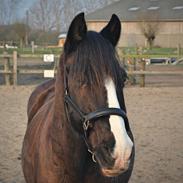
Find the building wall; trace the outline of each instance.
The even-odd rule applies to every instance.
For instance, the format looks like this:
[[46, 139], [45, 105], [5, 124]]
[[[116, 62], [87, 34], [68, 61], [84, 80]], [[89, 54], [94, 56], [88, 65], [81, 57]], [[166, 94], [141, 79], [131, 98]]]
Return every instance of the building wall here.
[[65, 38], [60, 38], [58, 42], [58, 47], [63, 47], [65, 42]]
[[[179, 45], [180, 43], [183, 48], [183, 22], [160, 22], [158, 28], [159, 26], [159, 30], [156, 37], [154, 44], [155, 46], [166, 47], [177, 47], [178, 43]], [[120, 40], [118, 44], [119, 46], [130, 47], [137, 46], [135, 45], [141, 46], [145, 46], [146, 44], [146, 40], [144, 36], [142, 34], [138, 22], [123, 22], [122, 25], [122, 34]], [[94, 30], [99, 31], [108, 23], [104, 22], [88, 22], [88, 29], [90, 30]]]

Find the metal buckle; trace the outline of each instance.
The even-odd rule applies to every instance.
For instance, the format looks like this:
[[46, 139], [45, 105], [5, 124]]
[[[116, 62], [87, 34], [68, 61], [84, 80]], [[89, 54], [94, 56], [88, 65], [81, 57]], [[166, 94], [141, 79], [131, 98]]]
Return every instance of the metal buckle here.
[[89, 119], [87, 122], [86, 120], [83, 124], [83, 127], [85, 131], [87, 131], [90, 124], [90, 123]]
[[68, 91], [69, 90], [65, 89], [65, 95], [68, 95]]
[[88, 152], [90, 152], [91, 153], [93, 162], [96, 163], [95, 154], [91, 151], [87, 142], [87, 136], [86, 138], [87, 135], [86, 134], [88, 129], [90, 125], [90, 121], [89, 120], [85, 121], [84, 120], [83, 126], [85, 137], [84, 136], [85, 142], [88, 148]]

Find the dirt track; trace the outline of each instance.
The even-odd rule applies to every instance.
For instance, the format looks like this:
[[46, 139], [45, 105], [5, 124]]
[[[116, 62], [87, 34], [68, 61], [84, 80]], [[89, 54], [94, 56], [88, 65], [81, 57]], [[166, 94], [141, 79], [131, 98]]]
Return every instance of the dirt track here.
[[[130, 183], [182, 183], [183, 177], [183, 87], [140, 88], [136, 87], [137, 88], [125, 88], [125, 95], [129, 117], [134, 134], [136, 143], [136, 158], [134, 171]], [[26, 126], [26, 106], [29, 95], [34, 87], [30, 86], [19, 86], [14, 89], [11, 87], [0, 87], [0, 183], [23, 183], [24, 181], [22, 176], [20, 156], [22, 141]]]

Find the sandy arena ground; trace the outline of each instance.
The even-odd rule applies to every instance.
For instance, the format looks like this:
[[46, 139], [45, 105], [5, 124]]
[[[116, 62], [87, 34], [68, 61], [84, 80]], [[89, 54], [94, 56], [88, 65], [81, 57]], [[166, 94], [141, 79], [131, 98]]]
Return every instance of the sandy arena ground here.
[[[151, 87], [147, 88], [131, 87], [129, 88], [125, 88], [125, 95], [129, 118], [130, 120], [136, 143], [136, 159], [133, 174], [130, 183], [183, 183], [183, 87], [169, 87], [153, 88]], [[20, 157], [22, 142], [25, 131], [27, 118], [26, 115], [26, 105], [29, 96], [34, 87], [32, 86], [20, 86], [15, 88], [2, 86], [0, 88], [0, 183], [24, 183], [23, 175], [22, 174]]]

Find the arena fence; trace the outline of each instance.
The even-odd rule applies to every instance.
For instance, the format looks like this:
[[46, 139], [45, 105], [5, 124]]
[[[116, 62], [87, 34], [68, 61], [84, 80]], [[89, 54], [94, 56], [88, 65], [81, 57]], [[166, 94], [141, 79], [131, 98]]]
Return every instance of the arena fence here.
[[[13, 54], [7, 54], [6, 52], [1, 55], [0, 56], [0, 62], [2, 63], [2, 67], [0, 69], [0, 74], [3, 75], [5, 85], [12, 85], [16, 86], [18, 83], [18, 79], [17, 78], [18, 74], [45, 74], [45, 69], [43, 68], [36, 68], [32, 69], [28, 68], [22, 68], [18, 66], [19, 59], [39, 59], [43, 59], [43, 55], [19, 55], [18, 56], [17, 51], [13, 51]], [[145, 87], [145, 76], [148, 75], [183, 75], [183, 72], [179, 71], [147, 71], [146, 68], [146, 61], [150, 58], [146, 55], [147, 56], [141, 55], [135, 55], [137, 56], [129, 57], [131, 56], [126, 56], [121, 58], [121, 63], [126, 67], [129, 79], [133, 80], [134, 76], [139, 76], [140, 78], [139, 83], [141, 87]], [[53, 71], [51, 75], [47, 77], [53, 77], [56, 73], [58, 62], [59, 61], [55, 61], [52, 65], [53, 65], [52, 71]], [[58, 55], [53, 56], [59, 60], [59, 55]], [[52, 70], [47, 70], [50, 71]]]

